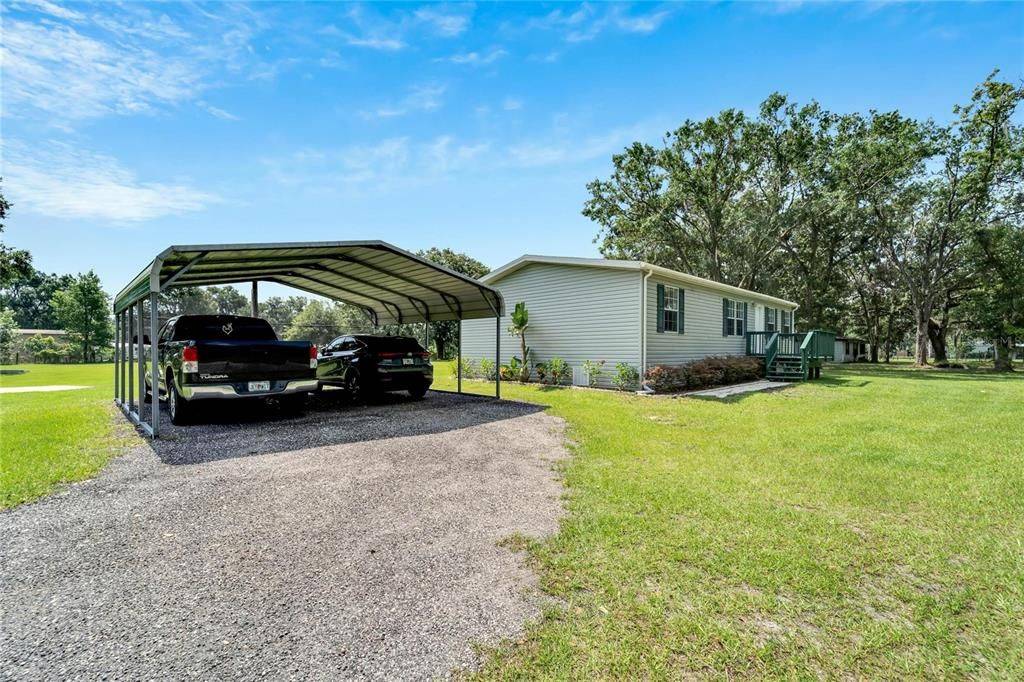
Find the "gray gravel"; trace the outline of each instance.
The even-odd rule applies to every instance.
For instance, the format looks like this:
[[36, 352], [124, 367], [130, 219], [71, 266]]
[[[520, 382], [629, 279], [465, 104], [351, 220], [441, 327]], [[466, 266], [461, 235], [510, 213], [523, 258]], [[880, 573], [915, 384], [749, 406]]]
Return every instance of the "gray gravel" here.
[[300, 418], [246, 412], [220, 415], [215, 423], [167, 430], [166, 438], [114, 460], [98, 478], [71, 486], [39, 502], [0, 513], [0, 677], [7, 679], [181, 678], [430, 679], [476, 663], [473, 643], [493, 644], [520, 633], [525, 622], [537, 616], [540, 602], [533, 575], [514, 554], [495, 543], [516, 531], [538, 537], [555, 531], [561, 512], [561, 487], [554, 463], [564, 457], [561, 422], [530, 405], [432, 393], [420, 402], [392, 398], [382, 405], [343, 407], [326, 398]]

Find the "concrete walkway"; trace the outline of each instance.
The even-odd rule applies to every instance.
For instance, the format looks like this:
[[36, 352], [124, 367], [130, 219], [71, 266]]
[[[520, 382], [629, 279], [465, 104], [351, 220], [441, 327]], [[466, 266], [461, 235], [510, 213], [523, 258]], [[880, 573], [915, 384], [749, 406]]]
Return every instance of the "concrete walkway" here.
[[759, 381], [714, 388], [695, 392], [686, 395], [693, 397], [701, 397], [724, 398], [735, 395], [786, 387], [792, 384], [785, 382], [779, 382], [767, 380], [761, 380]]
[[90, 388], [89, 386], [69, 385], [41, 385], [37, 386], [9, 387], [0, 387], [0, 394], [13, 393], [48, 392], [72, 390]]

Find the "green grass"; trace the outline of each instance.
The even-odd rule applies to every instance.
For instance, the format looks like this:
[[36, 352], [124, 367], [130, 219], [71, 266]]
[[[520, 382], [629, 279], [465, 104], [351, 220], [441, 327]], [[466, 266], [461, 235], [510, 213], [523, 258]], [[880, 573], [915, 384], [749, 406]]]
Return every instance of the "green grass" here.
[[35, 499], [52, 491], [58, 484], [90, 478], [113, 456], [134, 439], [134, 431], [115, 419], [116, 410], [111, 403], [113, 376], [112, 365], [29, 365], [18, 367], [29, 371], [19, 375], [0, 375], [0, 387], [64, 384], [90, 386], [86, 389], [46, 393], [0, 394], [0, 508], [6, 508]]
[[[823, 380], [772, 393], [750, 395], [725, 402], [660, 398], [503, 384], [503, 396], [542, 403], [568, 422], [576, 456], [564, 467], [568, 514], [557, 535], [538, 543], [513, 538], [509, 544], [527, 548], [551, 602], [542, 620], [529, 628], [523, 640], [494, 649], [479, 677], [490, 679], [586, 678], [659, 679], [695, 676], [717, 678], [1024, 678], [1024, 378], [967, 371], [933, 371], [858, 365], [825, 368]], [[449, 370], [438, 362], [438, 388], [450, 387]], [[493, 390], [488, 384], [468, 382], [481, 393]]]

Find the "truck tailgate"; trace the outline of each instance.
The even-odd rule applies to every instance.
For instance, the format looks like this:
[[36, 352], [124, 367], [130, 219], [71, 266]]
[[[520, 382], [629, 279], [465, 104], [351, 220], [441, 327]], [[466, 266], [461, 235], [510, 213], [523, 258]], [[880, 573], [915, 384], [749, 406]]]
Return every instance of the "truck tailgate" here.
[[196, 343], [199, 357], [198, 376], [199, 381], [222, 382], [226, 379], [234, 381], [311, 378], [315, 376], [315, 369], [310, 368], [310, 343], [302, 341], [200, 341]]

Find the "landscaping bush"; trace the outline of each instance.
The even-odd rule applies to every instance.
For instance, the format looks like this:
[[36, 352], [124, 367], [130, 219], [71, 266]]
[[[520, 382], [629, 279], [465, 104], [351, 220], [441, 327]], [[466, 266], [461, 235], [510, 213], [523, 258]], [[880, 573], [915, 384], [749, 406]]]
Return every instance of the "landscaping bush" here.
[[[462, 368], [462, 378], [477, 378], [477, 370], [475, 364], [471, 359], [463, 358], [461, 362]], [[458, 363], [452, 363], [450, 372], [450, 376], [455, 379], [458, 375]]]
[[482, 358], [479, 363], [479, 377], [488, 381], [495, 381], [496, 377], [495, 363], [494, 360], [487, 358]]
[[536, 365], [538, 376], [542, 383], [553, 385], [559, 385], [567, 381], [571, 376], [571, 367], [561, 358], [556, 356], [546, 363]]
[[616, 373], [612, 380], [617, 389], [621, 391], [635, 389], [640, 381], [639, 370], [635, 367], [621, 362], [616, 365]]
[[586, 360], [582, 365], [582, 369], [587, 378], [588, 385], [591, 387], [596, 387], [603, 372], [603, 368], [606, 363], [605, 360], [596, 361], [590, 360]]
[[756, 358], [741, 356], [728, 356], [726, 357], [710, 357], [677, 366], [661, 365], [649, 368], [646, 373], [644, 385], [657, 392], [675, 392], [685, 390], [693, 390], [757, 380], [762, 377], [763, 371], [760, 362]]

